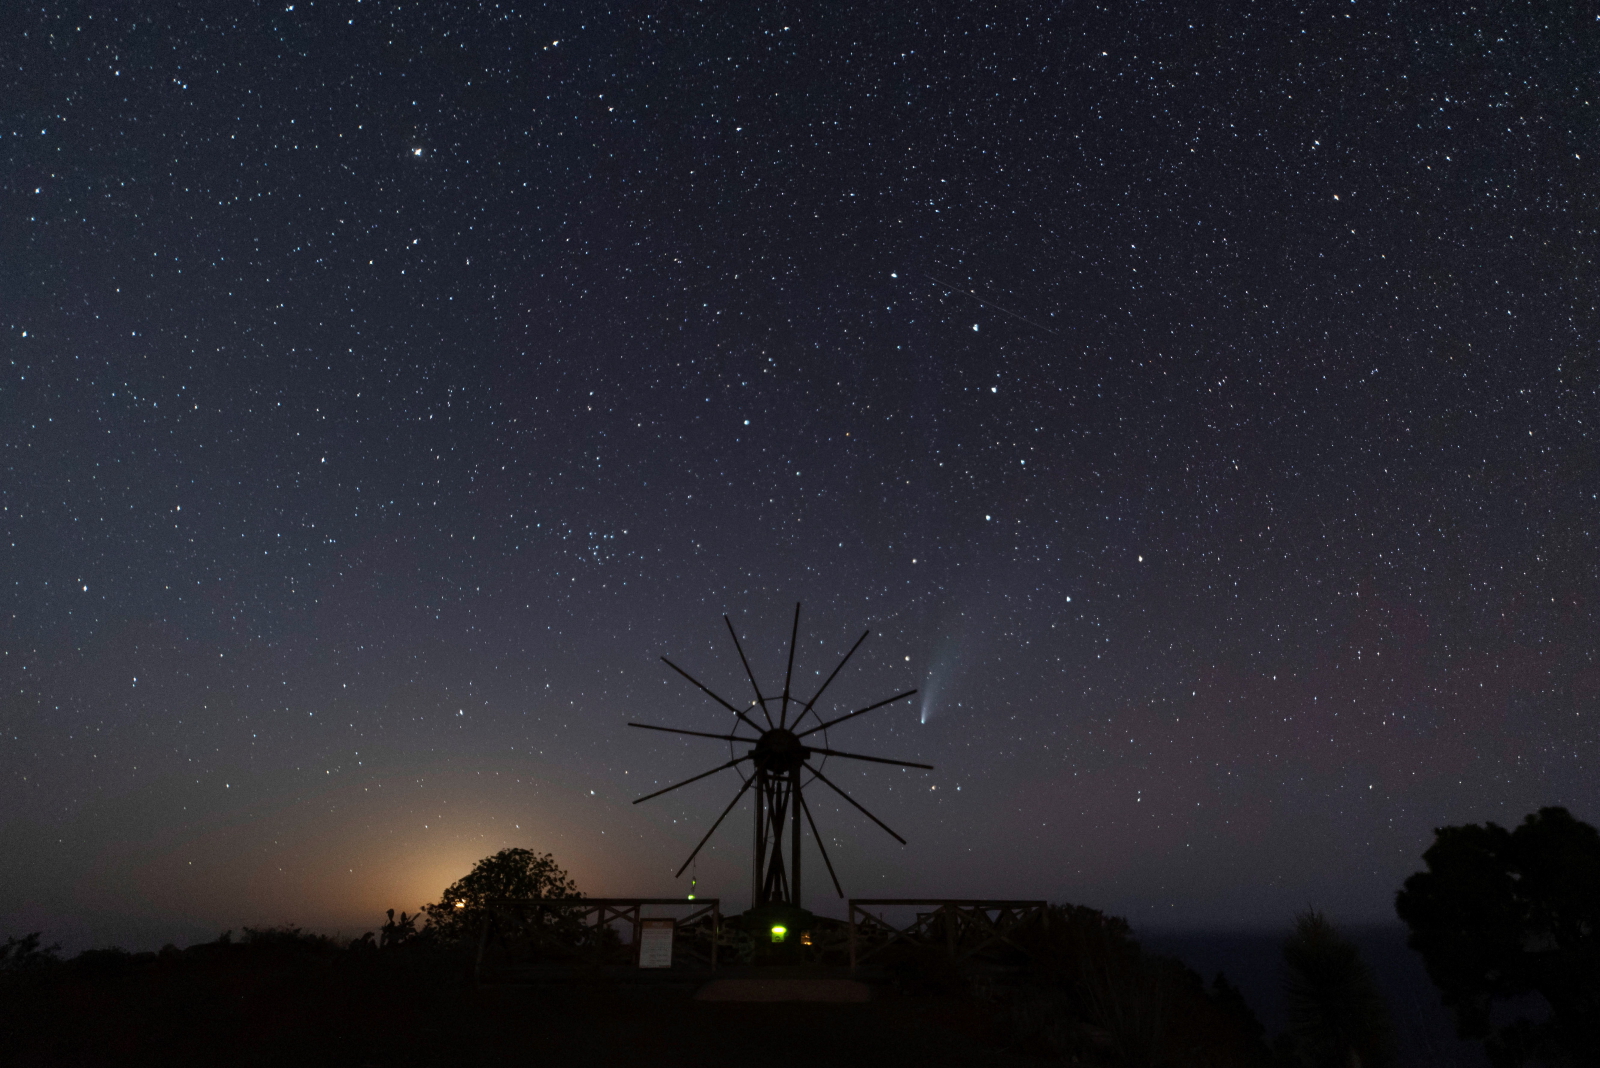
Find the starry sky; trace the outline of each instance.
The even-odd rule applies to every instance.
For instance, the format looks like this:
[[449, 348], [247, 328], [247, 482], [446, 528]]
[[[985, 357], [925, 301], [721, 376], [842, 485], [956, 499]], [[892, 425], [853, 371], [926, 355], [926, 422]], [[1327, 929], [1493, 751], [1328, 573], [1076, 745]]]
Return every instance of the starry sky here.
[[[0, 920], [70, 942], [140, 946], [280, 921], [353, 933], [431, 899], [479, 858], [508, 845], [551, 851], [590, 895], [715, 894], [731, 911], [749, 899], [749, 811], [736, 812], [681, 881], [671, 875], [740, 783], [731, 771], [635, 807], [631, 799], [728, 759], [724, 743], [627, 729], [630, 719], [722, 733], [733, 718], [658, 661], [665, 654], [730, 698], [749, 692], [720, 615], [730, 615], [768, 692], [780, 688], [793, 604], [803, 602], [795, 689], [807, 697], [863, 629], [874, 632], [817, 708], [836, 715], [914, 686], [919, 694], [831, 731], [836, 748], [934, 764], [930, 772], [832, 760], [827, 774], [909, 840], [903, 848], [827, 790], [807, 791], [847, 894], [1040, 897], [1099, 906], [1148, 927], [1280, 927], [1309, 903], [1346, 922], [1382, 921], [1436, 827], [1564, 805], [1595, 821], [1597, 649], [1597, 26], [1584, 5], [901, 3], [878, 5], [294, 2], [15, 5], [0, 16], [0, 369]], [[841, 914], [808, 841], [807, 903]]]

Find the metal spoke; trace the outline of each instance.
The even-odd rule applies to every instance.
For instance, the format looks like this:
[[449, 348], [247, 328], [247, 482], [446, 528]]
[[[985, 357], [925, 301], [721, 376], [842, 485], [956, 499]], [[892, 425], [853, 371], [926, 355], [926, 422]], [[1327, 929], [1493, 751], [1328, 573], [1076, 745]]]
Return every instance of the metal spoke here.
[[878, 825], [903, 845], [907, 844], [906, 840], [899, 835], [828, 779], [815, 767], [808, 763], [804, 764], [814, 775]]
[[721, 740], [754, 742], [758, 740], [734, 735], [727, 735], [659, 726], [634, 722], [630, 722], [628, 726], [645, 729], [703, 737]]
[[797, 601], [791, 633], [791, 641], [780, 715], [779, 728], [787, 727], [787, 711], [791, 698], [791, 685], [796, 646], [797, 634], [801, 605]]
[[841, 660], [810, 701], [806, 702], [801, 715], [813, 708], [816, 702], [860, 646], [870, 634], [870, 630], [866, 630]]
[[683, 865], [675, 874], [675, 878], [680, 877], [693, 861], [695, 857], [746, 791], [756, 782], [756, 776], [752, 774], [743, 784], [732, 800], [698, 844]]
[[748, 724], [754, 729], [761, 733], [762, 728], [741, 711], [730, 704], [717, 694], [667, 658], [663, 656], [661, 660], [693, 684]]
[[797, 791], [796, 795], [799, 800], [799, 805], [809, 824], [839, 897], [844, 898], [842, 888], [835, 873], [821, 836], [817, 828], [813, 817], [804, 800], [802, 792]]
[[913, 689], [894, 696], [861, 709], [854, 711], [801, 733], [797, 737], [803, 738], [812, 733], [830, 728], [849, 719], [892, 703], [915, 694], [917, 690]]
[[636, 799], [632, 804], [637, 804], [688, 784], [734, 766], [751, 758], [750, 754], [746, 754], [708, 771], [648, 795]]
[[754, 677], [753, 672], [743, 651], [740, 641], [728, 615], [724, 614], [724, 619], [737, 651], [756, 696], [756, 701], [768, 722], [769, 729], [772, 726], [770, 716], [767, 712], [764, 698]]
[[901, 761], [849, 753], [828, 749], [808, 748], [808, 753], [888, 764], [898, 766], [934, 770], [933, 766], [919, 763]]

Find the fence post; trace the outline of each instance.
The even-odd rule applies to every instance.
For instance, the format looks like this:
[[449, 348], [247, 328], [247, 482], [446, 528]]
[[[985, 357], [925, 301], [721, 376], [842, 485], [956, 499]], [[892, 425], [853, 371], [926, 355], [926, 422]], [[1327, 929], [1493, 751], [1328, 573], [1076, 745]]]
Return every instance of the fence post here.
[[849, 905], [849, 952], [850, 970], [853, 975], [857, 969], [857, 940], [856, 907], [853, 901]]
[[485, 951], [490, 920], [489, 914], [486, 913], [480, 931], [473, 972], [473, 984], [475, 989], [481, 985], [481, 978], [482, 964]]

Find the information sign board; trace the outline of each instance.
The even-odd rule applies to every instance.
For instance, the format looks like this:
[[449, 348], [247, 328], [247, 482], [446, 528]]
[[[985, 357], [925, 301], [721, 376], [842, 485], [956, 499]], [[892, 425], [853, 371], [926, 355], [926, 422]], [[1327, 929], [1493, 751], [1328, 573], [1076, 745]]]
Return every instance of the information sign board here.
[[654, 918], [640, 920], [639, 968], [670, 968], [672, 963], [675, 920], [668, 918]]

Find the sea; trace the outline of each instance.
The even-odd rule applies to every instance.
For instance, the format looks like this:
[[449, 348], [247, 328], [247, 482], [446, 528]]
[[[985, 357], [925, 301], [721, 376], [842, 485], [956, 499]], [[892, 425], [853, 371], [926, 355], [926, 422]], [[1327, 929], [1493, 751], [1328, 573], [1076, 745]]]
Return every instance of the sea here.
[[[1427, 975], [1419, 956], [1406, 945], [1406, 929], [1397, 926], [1343, 927], [1340, 932], [1358, 946], [1388, 1005], [1397, 1043], [1397, 1064], [1403, 1068], [1490, 1068], [1481, 1042], [1458, 1039], [1452, 1013], [1441, 1004], [1439, 994]], [[1178, 958], [1205, 978], [1208, 984], [1219, 971], [1241, 991], [1272, 1039], [1287, 1027], [1287, 1010], [1283, 987], [1282, 943], [1287, 932], [1247, 931], [1209, 931], [1142, 929], [1134, 933], [1147, 952]]]

